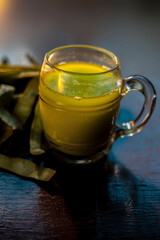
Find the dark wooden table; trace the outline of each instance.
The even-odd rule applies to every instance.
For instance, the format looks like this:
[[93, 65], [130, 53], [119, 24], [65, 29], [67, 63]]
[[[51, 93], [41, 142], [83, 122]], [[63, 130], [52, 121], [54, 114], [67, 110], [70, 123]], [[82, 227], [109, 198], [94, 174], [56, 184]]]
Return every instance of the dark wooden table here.
[[[0, 170], [0, 239], [5, 240], [22, 239], [48, 240], [52, 239], [57, 240], [98, 239], [160, 239], [160, 129], [159, 124], [160, 120], [159, 95], [154, 113], [142, 132], [131, 138], [119, 139], [114, 145], [109, 155], [93, 167], [82, 168], [73, 167], [57, 164], [57, 175], [48, 183], [42, 183], [21, 178], [6, 171]], [[58, 46], [77, 43], [101, 46], [113, 52], [119, 57], [122, 70], [123, 77], [133, 74], [140, 74], [149, 78], [154, 85], [158, 96], [160, 87], [160, 5], [155, 1], [78, 1], [39, 0], [31, 1], [14, 0], [9, 1], [0, 1], [0, 28], [1, 32], [0, 43], [0, 56], [8, 55], [13, 63], [26, 63], [24, 53], [29, 52], [42, 62], [45, 52]], [[119, 121], [130, 120], [134, 118], [142, 105], [143, 99], [139, 94], [129, 94], [123, 101], [121, 107]], [[54, 166], [54, 158], [49, 158], [50, 164]]]

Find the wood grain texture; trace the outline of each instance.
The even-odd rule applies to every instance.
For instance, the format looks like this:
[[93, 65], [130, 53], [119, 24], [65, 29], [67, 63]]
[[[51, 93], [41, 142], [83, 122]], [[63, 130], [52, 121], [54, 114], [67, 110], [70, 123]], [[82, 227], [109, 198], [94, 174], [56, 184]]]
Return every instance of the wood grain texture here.
[[6, 172], [1, 172], [0, 209], [0, 231], [2, 239], [87, 239], [159, 239], [160, 205], [160, 190], [153, 185], [139, 179], [130, 172], [123, 164], [118, 161], [111, 152], [109, 157], [95, 166], [79, 169], [62, 165], [58, 167], [56, 181], [57, 187], [54, 182], [46, 183], [31, 182], [12, 175]]
[[[53, 157], [45, 155], [47, 166], [56, 167], [58, 174], [48, 183], [34, 182], [0, 170], [0, 240], [73, 240], [140, 239], [160, 239], [160, 134], [160, 129], [159, 125], [160, 117], [159, 105], [160, 101], [158, 97], [154, 113], [142, 132], [131, 138], [119, 139], [114, 145], [110, 154], [96, 165], [85, 168], [72, 167], [55, 162]], [[149, 78], [155, 86], [158, 96], [160, 87], [159, 61], [160, 51], [160, 33], [159, 29], [160, 19], [160, 6], [156, 1], [89, 1], [46, 1], [41, 0], [35, 1], [29, 1], [13, 0], [14, 4], [10, 4], [10, 10], [6, 13], [6, 17], [0, 23], [1, 30], [0, 47], [0, 56], [8, 54], [12, 63], [26, 60], [21, 56], [27, 50], [42, 61], [45, 52], [57, 46], [76, 43], [96, 45], [114, 52], [120, 60], [123, 77], [133, 74], [141, 74]], [[132, 96], [126, 96], [120, 110], [120, 120], [134, 118], [144, 100], [136, 94]], [[19, 149], [16, 154], [22, 156], [28, 147], [22, 138], [19, 143]]]

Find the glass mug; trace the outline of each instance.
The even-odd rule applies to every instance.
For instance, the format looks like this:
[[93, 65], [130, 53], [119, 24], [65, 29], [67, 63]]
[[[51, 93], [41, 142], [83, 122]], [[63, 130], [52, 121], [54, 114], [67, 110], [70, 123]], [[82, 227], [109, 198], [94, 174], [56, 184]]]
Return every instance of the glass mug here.
[[[51, 148], [55, 149], [56, 154], [58, 153], [59, 158], [65, 162], [83, 165], [94, 162], [100, 159], [103, 155], [109, 151], [112, 145], [117, 138], [132, 135], [140, 131], [149, 119], [153, 111], [156, 99], [156, 94], [153, 86], [149, 80], [142, 76], [132, 76], [122, 79], [118, 58], [112, 53], [104, 49], [98, 47], [82, 45], [70, 45], [54, 49], [45, 55], [41, 71], [39, 88], [40, 108], [41, 115], [45, 136]], [[130, 90], [136, 90], [141, 92], [145, 96], [145, 101], [140, 114], [135, 120], [125, 123], [117, 125], [116, 121], [118, 114], [121, 100]]]

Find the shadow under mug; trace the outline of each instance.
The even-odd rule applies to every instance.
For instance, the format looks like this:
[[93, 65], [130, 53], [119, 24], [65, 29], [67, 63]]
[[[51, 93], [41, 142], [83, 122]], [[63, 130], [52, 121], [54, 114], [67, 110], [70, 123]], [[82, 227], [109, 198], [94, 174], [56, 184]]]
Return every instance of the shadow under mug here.
[[[46, 54], [44, 60], [41, 71], [39, 88], [40, 104], [40, 110], [45, 136], [49, 144], [54, 149], [54, 153], [62, 161], [70, 163], [83, 165], [97, 161], [104, 155], [108, 153], [112, 145], [117, 138], [127, 136], [131, 136], [136, 133], [140, 132], [152, 114], [156, 100], [156, 95], [155, 90], [151, 82], [143, 76], [135, 75], [122, 79], [118, 58], [112, 53], [104, 49], [97, 47], [82, 45], [70, 45], [63, 47], [57, 48]], [[121, 124], [116, 124], [121, 99], [131, 90], [141, 91], [145, 98], [144, 104], [140, 113], [135, 120]], [[78, 65], [80, 71], [76, 70]]]

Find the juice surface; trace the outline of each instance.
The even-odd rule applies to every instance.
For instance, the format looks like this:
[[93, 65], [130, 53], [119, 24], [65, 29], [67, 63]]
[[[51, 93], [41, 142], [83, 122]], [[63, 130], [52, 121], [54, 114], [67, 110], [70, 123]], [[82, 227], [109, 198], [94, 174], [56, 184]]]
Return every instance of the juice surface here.
[[[120, 94], [121, 88], [117, 83], [121, 81], [121, 77], [114, 74], [105, 67], [89, 63], [75, 62], [63, 63], [55, 66], [57, 69], [48, 70], [48, 66], [44, 66], [41, 73], [40, 85], [39, 89], [40, 95], [40, 107], [42, 119], [46, 136], [58, 149], [67, 153], [75, 155], [87, 155], [92, 154], [95, 149], [100, 148], [107, 143], [112, 132], [117, 116], [119, 107], [121, 92]], [[58, 69], [64, 70], [60, 72]], [[45, 68], [45, 67], [47, 67], [47, 72]]]
[[107, 68], [107, 67], [94, 64], [81, 62], [70, 62], [66, 63], [62, 63], [58, 65], [56, 65], [54, 66], [62, 70], [71, 72], [76, 73], [85, 73], [83, 74], [88, 73], [86, 74], [91, 73], [97, 73], [104, 72], [110, 69]]
[[[95, 64], [76, 62], [66, 63], [55, 65], [57, 68], [65, 71], [59, 71], [55, 69], [53, 70], [55, 71], [47, 72], [43, 77], [43, 73], [41, 74], [41, 78], [46, 86], [52, 90], [69, 96], [85, 98], [93, 98], [106, 95], [112, 92], [112, 96], [110, 95], [107, 96], [109, 101], [118, 97], [119, 90], [117, 87], [117, 81], [119, 77], [114, 75], [113, 72], [109, 72], [105, 73], [108, 69], [101, 66]], [[118, 90], [118, 94], [117, 95], [117, 90]], [[70, 74], [70, 72], [74, 74]]]

